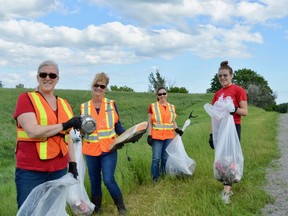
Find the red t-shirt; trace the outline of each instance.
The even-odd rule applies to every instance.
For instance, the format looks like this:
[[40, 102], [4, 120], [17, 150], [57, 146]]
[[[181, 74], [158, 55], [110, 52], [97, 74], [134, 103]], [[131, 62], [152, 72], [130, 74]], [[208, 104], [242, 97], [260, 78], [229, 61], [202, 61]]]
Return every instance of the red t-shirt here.
[[[227, 87], [223, 88], [222, 88], [215, 93], [213, 98], [212, 103], [213, 104], [217, 101], [222, 94], [224, 98], [228, 96], [229, 96], [232, 98], [233, 102], [236, 107], [240, 107], [239, 103], [242, 101], [247, 101], [247, 95], [244, 89], [241, 87], [234, 84], [231, 85]], [[235, 124], [241, 124], [241, 116], [235, 113], [234, 116], [233, 114]]]
[[[67, 167], [68, 159], [68, 153], [63, 157], [62, 152], [56, 157], [52, 159], [46, 160], [40, 160], [36, 147], [36, 143], [28, 141], [18, 141], [16, 148], [16, 167], [21, 169], [37, 171], [50, 172], [57, 171], [63, 169]], [[22, 93], [19, 97], [17, 103], [14, 115], [14, 118], [16, 121], [18, 116], [24, 113], [31, 112], [35, 112], [34, 108], [31, 101], [29, 97], [26, 93]], [[56, 112], [55, 114], [57, 114], [57, 110]]]

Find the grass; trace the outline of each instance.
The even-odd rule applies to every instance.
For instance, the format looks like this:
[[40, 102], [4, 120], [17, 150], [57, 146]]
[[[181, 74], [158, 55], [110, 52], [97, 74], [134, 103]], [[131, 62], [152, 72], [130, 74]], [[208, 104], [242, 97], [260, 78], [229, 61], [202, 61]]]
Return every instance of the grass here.
[[[157, 183], [152, 183], [150, 175], [151, 155], [151, 147], [147, 144], [145, 135], [136, 144], [127, 144], [119, 151], [118, 160], [115, 176], [124, 196], [126, 206], [130, 215], [156, 215], [160, 216], [169, 215], [210, 216], [237, 215], [261, 215], [261, 210], [266, 203], [274, 201], [263, 189], [265, 182], [265, 172], [272, 160], [280, 155], [277, 146], [278, 113], [268, 112], [249, 105], [249, 116], [243, 118], [242, 129], [242, 148], [244, 156], [244, 174], [241, 182], [233, 186], [234, 194], [230, 205], [223, 204], [220, 198], [220, 193], [223, 185], [214, 178], [213, 171], [214, 151], [209, 147], [208, 138], [210, 127], [210, 118], [203, 108], [203, 104], [211, 102], [212, 94], [169, 94], [169, 101], [175, 105], [178, 116], [177, 123], [180, 128], [192, 110], [198, 116], [185, 131], [182, 139], [187, 153], [196, 163], [196, 170], [192, 176], [184, 177], [173, 177], [167, 176]], [[15, 149], [15, 123], [13, 115], [18, 95], [28, 89], [0, 89], [0, 117], [1, 121], [0, 128], [0, 203], [0, 209], [1, 215], [16, 215], [17, 211], [15, 186], [14, 181], [15, 159], [14, 153]], [[107, 92], [105, 96], [116, 101], [120, 114], [120, 119], [124, 127], [128, 128], [140, 122], [147, 120], [147, 112], [149, 104], [155, 101], [154, 93]], [[76, 90], [57, 90], [56, 94], [68, 100], [72, 106], [74, 113], [78, 116], [80, 103], [90, 100], [90, 91]], [[116, 208], [106, 188], [103, 186], [103, 216], [117, 214]], [[88, 178], [86, 178], [85, 186], [90, 194], [90, 188]], [[131, 162], [127, 160], [127, 155], [132, 158]]]

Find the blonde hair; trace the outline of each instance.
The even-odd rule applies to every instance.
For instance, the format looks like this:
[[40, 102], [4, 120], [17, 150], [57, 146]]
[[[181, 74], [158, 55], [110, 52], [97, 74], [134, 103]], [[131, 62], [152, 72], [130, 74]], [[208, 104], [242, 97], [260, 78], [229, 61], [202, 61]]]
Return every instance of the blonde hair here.
[[104, 82], [106, 85], [106, 87], [109, 83], [109, 77], [106, 73], [102, 72], [96, 74], [92, 83], [91, 87], [93, 90], [93, 88], [96, 84], [98, 82]]

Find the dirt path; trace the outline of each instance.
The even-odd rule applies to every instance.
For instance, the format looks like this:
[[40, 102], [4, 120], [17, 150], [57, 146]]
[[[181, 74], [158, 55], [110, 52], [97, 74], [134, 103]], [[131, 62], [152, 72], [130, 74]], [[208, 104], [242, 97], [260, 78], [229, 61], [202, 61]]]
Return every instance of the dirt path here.
[[272, 162], [280, 167], [278, 169], [269, 168], [267, 171], [267, 176], [268, 184], [264, 189], [275, 198], [275, 203], [266, 205], [262, 211], [263, 215], [268, 216], [284, 216], [288, 215], [288, 114], [280, 114], [280, 118], [278, 134], [278, 143], [281, 154], [281, 158], [278, 159]]

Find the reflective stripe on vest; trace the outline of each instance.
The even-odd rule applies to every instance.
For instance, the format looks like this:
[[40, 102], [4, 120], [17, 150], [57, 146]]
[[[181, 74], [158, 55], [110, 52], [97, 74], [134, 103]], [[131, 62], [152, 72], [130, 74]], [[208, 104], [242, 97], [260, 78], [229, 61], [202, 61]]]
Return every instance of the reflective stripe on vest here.
[[[29, 92], [27, 93], [34, 107], [38, 124], [43, 126], [51, 124], [55, 124], [64, 122], [68, 120], [73, 117], [73, 112], [69, 104], [63, 99], [58, 97], [57, 99], [58, 115], [58, 119], [54, 114], [54, 112], [39, 92]], [[59, 153], [61, 149], [63, 155], [67, 155], [68, 150], [67, 144], [65, 142], [65, 140], [68, 144], [69, 135], [68, 131], [61, 131], [59, 135], [56, 135], [52, 137], [46, 138], [30, 138], [28, 134], [23, 130], [20, 125], [18, 125], [17, 132], [17, 141], [27, 141], [36, 142], [37, 149], [39, 157], [42, 160], [50, 159], [56, 157]], [[49, 120], [48, 116], [48, 112], [53, 113], [53, 117]], [[45, 108], [44, 103], [47, 103]]]
[[170, 114], [170, 118], [168, 122], [163, 122], [161, 112], [160, 106], [159, 102], [157, 102], [152, 104], [152, 108], [156, 122], [153, 122], [153, 129], [164, 130], [173, 130], [173, 124], [175, 121], [176, 117], [175, 110], [173, 105], [169, 103], [167, 103], [167, 107], [169, 110]]
[[[104, 97], [102, 102], [105, 104], [105, 110], [106, 128], [108, 129], [102, 130], [98, 130], [98, 133], [95, 132], [89, 135], [85, 135], [82, 139], [88, 142], [98, 142], [99, 140], [99, 136], [101, 140], [102, 139], [110, 138], [116, 135], [116, 133], [114, 129], [115, 120], [114, 115], [115, 117], [115, 111], [113, 108], [110, 100]], [[91, 108], [92, 109], [94, 109], [94, 106], [92, 106], [92, 100], [89, 101], [82, 104], [81, 105], [81, 115], [87, 115], [92, 116]], [[97, 121], [96, 124], [97, 126]]]
[[82, 152], [87, 155], [94, 156], [99, 156], [103, 152], [109, 152], [109, 147], [114, 141], [116, 137], [115, 127], [115, 123], [118, 122], [118, 115], [114, 105], [114, 101], [103, 97], [100, 108], [98, 114], [95, 107], [94, 108], [93, 99], [87, 102], [82, 104], [80, 109], [81, 115], [85, 114], [91, 115], [96, 121], [96, 129], [93, 133], [88, 136], [84, 136], [82, 144], [83, 144]]

